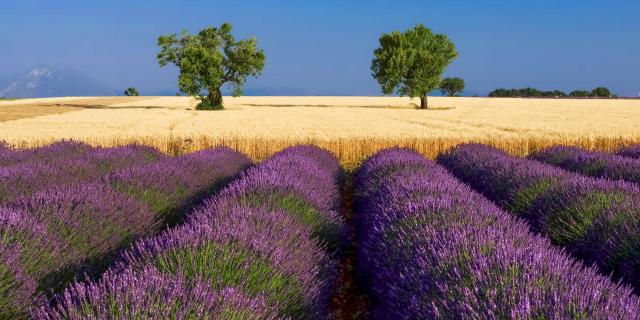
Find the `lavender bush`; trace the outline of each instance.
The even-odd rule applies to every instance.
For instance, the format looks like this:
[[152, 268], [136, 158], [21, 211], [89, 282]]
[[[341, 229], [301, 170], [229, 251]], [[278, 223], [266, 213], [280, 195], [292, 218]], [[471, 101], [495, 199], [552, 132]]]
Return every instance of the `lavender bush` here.
[[319, 148], [311, 146], [298, 146], [285, 149], [254, 168], [249, 169], [237, 180], [233, 182], [216, 197], [209, 199], [206, 204], [210, 211], [219, 211], [235, 209], [237, 205], [266, 208], [273, 210], [283, 210], [295, 217], [304, 224], [310, 227], [315, 237], [328, 245], [330, 249], [336, 249], [341, 245], [344, 223], [338, 212], [340, 202], [339, 191], [339, 183], [342, 176], [342, 170], [337, 159], [327, 152]]
[[32, 303], [33, 299], [37, 299], [37, 281], [27, 273], [20, 261], [20, 249], [18, 245], [8, 245], [4, 243], [0, 243], [0, 319], [11, 319], [20, 318], [25, 316], [24, 311], [28, 309]]
[[151, 265], [164, 272], [173, 273], [181, 272], [189, 279], [198, 278], [207, 279], [212, 288], [238, 287], [251, 296], [265, 296], [269, 305], [278, 306], [279, 315], [283, 316], [310, 317], [322, 314], [318, 307], [326, 304], [324, 277], [328, 274], [332, 263], [329, 257], [313, 239], [307, 229], [284, 212], [277, 212], [239, 207], [228, 214], [211, 216], [207, 224], [189, 224], [158, 237], [138, 244], [132, 251], [126, 253], [124, 265], [138, 267]]
[[[167, 192], [164, 204], [169, 208], [181, 208], [197, 197], [213, 190], [216, 186], [229, 180], [250, 164], [247, 157], [227, 149], [215, 149], [181, 157], [167, 158], [152, 148], [137, 146], [127, 146], [117, 148], [84, 150], [77, 159], [64, 159], [63, 155], [53, 160], [43, 160], [0, 168], [0, 178], [7, 177], [0, 185], [0, 191], [11, 190], [10, 196], [3, 198], [5, 207], [0, 209], [0, 245], [6, 246], [0, 258], [0, 283], [7, 288], [5, 300], [8, 312], [18, 315], [25, 315], [26, 305], [34, 304], [43, 293], [48, 294], [62, 289], [71, 281], [85, 275], [91, 278], [98, 276], [112, 261], [119, 251], [141, 237], [157, 234], [161, 225], [166, 222], [153, 205], [126, 195], [136, 186], [147, 186], [149, 190], [156, 186], [167, 186], [172, 183], [181, 183], [174, 188], [155, 189]], [[128, 176], [131, 189], [119, 190], [122, 185], [115, 184], [113, 178], [126, 177], [126, 172], [141, 173], [139, 177], [142, 182], [138, 185], [133, 176]], [[36, 284], [31, 299], [21, 299], [32, 285], [24, 286], [22, 279], [28, 278]], [[138, 164], [131, 168], [103, 177], [106, 172]], [[19, 300], [21, 304], [10, 302]]]
[[0, 203], [7, 203], [18, 197], [28, 195], [55, 186], [69, 185], [97, 180], [113, 170], [151, 162], [165, 157], [156, 150], [152, 148], [134, 145], [107, 149], [103, 148], [94, 148], [84, 145], [78, 145], [73, 143], [45, 147], [41, 149], [35, 149], [13, 152], [17, 154], [26, 154], [31, 156], [24, 156], [14, 157], [12, 165], [0, 167]]
[[0, 166], [8, 166], [20, 163], [48, 163], [57, 162], [61, 159], [69, 159], [81, 157], [93, 150], [94, 148], [87, 144], [69, 140], [64, 140], [41, 147], [21, 150], [10, 149], [4, 144], [0, 156]]
[[536, 161], [513, 157], [491, 147], [480, 145], [463, 145], [440, 157], [439, 162], [449, 169], [454, 175], [517, 216], [525, 218], [533, 230], [549, 237], [553, 243], [562, 246], [589, 264], [595, 263], [605, 275], [611, 274], [634, 286], [636, 290], [640, 289], [640, 235], [640, 209], [637, 205], [640, 201], [640, 189], [632, 183], [591, 178], [567, 172]]
[[60, 243], [56, 238], [49, 234], [44, 226], [24, 212], [0, 207], [0, 318], [5, 319], [19, 318], [24, 317], [27, 309], [35, 300], [39, 300], [37, 276], [45, 276], [47, 271], [41, 269], [42, 265], [60, 265], [62, 260], [60, 258], [67, 248]]
[[[7, 248], [14, 248], [10, 251], [19, 256], [19, 262], [22, 268], [34, 278], [42, 277], [49, 271], [48, 267], [62, 266], [69, 260], [77, 261], [78, 256], [75, 256], [70, 247], [54, 234], [52, 234], [47, 225], [31, 216], [30, 214], [21, 210], [11, 209], [0, 207], [0, 243]], [[4, 267], [10, 268], [12, 266], [4, 265]]]
[[[298, 201], [311, 210], [307, 215], [322, 217], [337, 224], [339, 230], [343, 224], [334, 210], [338, 202], [337, 184], [341, 171], [336, 159], [321, 149], [310, 147], [297, 147], [287, 149], [244, 173], [239, 180], [226, 188], [192, 213], [184, 225], [169, 230], [158, 236], [142, 240], [120, 257], [113, 273], [132, 271], [145, 277], [146, 269], [151, 268], [161, 273], [180, 277], [189, 291], [205, 282], [211, 292], [220, 292], [228, 288], [235, 288], [243, 293], [242, 305], [249, 305], [252, 298], [264, 302], [265, 308], [252, 319], [272, 318], [313, 319], [327, 318], [329, 301], [337, 278], [335, 258], [313, 233], [315, 225], [297, 211], [293, 212], [289, 202], [274, 201], [263, 203], [249, 201], [243, 196], [251, 194], [261, 199], [267, 199], [269, 194]], [[103, 308], [100, 299], [85, 299], [83, 292], [96, 288], [93, 296], [108, 296], [108, 287], [90, 283], [78, 283], [61, 298], [40, 309], [40, 316], [55, 312], [62, 315], [77, 312], [78, 319], [95, 314], [92, 310]], [[122, 294], [127, 296], [133, 293], [148, 295], [146, 286], [132, 285], [128, 279]], [[170, 304], [181, 298], [172, 293], [159, 298], [162, 304]], [[124, 310], [109, 314], [116, 319], [125, 316]], [[117, 305], [123, 305], [127, 311], [132, 302], [118, 300]], [[140, 308], [142, 314], [147, 314], [152, 305], [145, 305]], [[222, 318], [234, 318], [226, 314]]]
[[96, 148], [87, 154], [85, 158], [95, 164], [96, 172], [95, 174], [101, 176], [118, 169], [130, 167], [134, 165], [140, 165], [165, 159], [168, 157], [155, 148], [147, 146], [134, 144], [124, 146], [108, 148]]
[[68, 185], [76, 183], [84, 177], [86, 173], [91, 171], [91, 166], [89, 162], [81, 159], [70, 160], [65, 164], [74, 168], [75, 174], [71, 175], [66, 171], [58, 166], [42, 163], [24, 163], [0, 168], [0, 203], [7, 203], [12, 201], [18, 197], [30, 195], [37, 191], [44, 190], [52, 186], [61, 185]]
[[575, 172], [589, 176], [617, 180], [624, 180], [640, 184], [640, 160], [604, 152], [589, 151], [575, 147], [563, 146], [555, 146], [542, 151], [531, 154], [528, 158], [547, 163], [564, 169], [570, 171]]
[[621, 149], [616, 152], [617, 156], [618, 155], [631, 158], [638, 159], [640, 160], [640, 145], [634, 145]]
[[108, 179], [115, 188], [147, 203], [156, 214], [168, 225], [174, 225], [181, 221], [185, 212], [204, 198], [226, 184], [251, 164], [251, 160], [244, 155], [227, 148], [220, 147], [197, 152], [178, 157], [168, 158], [148, 164], [135, 166], [117, 171], [109, 175]]
[[13, 164], [14, 162], [13, 160], [17, 151], [10, 147], [4, 142], [0, 140], [0, 166], [3, 166], [9, 164]]
[[636, 319], [640, 314], [640, 300], [631, 294], [631, 290], [614, 284], [590, 268], [585, 268], [549, 243], [546, 239], [530, 234], [526, 225], [512, 218], [448, 174], [444, 169], [408, 150], [390, 149], [379, 153], [367, 160], [357, 174], [356, 183], [358, 215], [358, 267], [373, 301], [373, 318], [380, 319], [614, 319]]
[[130, 270], [119, 273], [107, 272], [99, 282], [86, 285], [77, 283], [66, 290], [55, 307], [49, 306], [42, 307], [33, 313], [33, 318], [47, 320], [67, 319], [71, 320], [98, 319], [217, 319], [275, 319], [270, 306], [261, 298], [247, 298], [240, 290], [233, 288], [214, 290], [203, 282], [186, 280], [183, 275], [163, 273], [149, 267], [137, 272]]
[[44, 294], [62, 289], [75, 278], [84, 274], [94, 276], [106, 268], [115, 253], [139, 237], [150, 234], [157, 230], [158, 224], [153, 213], [143, 204], [114, 190], [111, 186], [104, 184], [86, 184], [52, 189], [36, 193], [32, 196], [18, 199], [7, 208], [0, 208], [0, 281], [2, 289], [0, 305], [0, 314], [10, 315], [12, 319], [25, 318], [29, 307], [38, 304]]

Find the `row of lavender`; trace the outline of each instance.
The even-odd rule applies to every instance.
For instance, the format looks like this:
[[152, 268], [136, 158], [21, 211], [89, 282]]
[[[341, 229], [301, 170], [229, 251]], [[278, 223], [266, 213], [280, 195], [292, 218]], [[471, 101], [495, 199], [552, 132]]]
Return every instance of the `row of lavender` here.
[[138, 146], [133, 146], [105, 149], [72, 142], [62, 142], [42, 148], [21, 151], [4, 148], [0, 150], [0, 290], [0, 318], [26, 318], [28, 309], [42, 302], [49, 294], [60, 290], [76, 278], [97, 276], [106, 268], [119, 251], [140, 237], [155, 234], [167, 224], [177, 223], [186, 207], [236, 175], [250, 164], [249, 158], [228, 149], [214, 149], [175, 158], [164, 156], [154, 149]]
[[547, 236], [552, 242], [565, 248], [575, 256], [590, 264], [596, 264], [604, 274], [613, 274], [615, 279], [620, 279], [634, 286], [636, 291], [640, 290], [640, 209], [640, 188], [633, 183], [593, 178], [565, 171], [556, 167], [533, 160], [514, 157], [491, 147], [481, 145], [471, 144], [457, 147], [449, 153], [440, 157], [439, 162], [449, 169], [457, 177], [516, 216], [526, 219], [533, 230]]
[[329, 301], [337, 281], [336, 263], [343, 239], [343, 223], [337, 211], [339, 203], [339, 184], [342, 172], [337, 159], [317, 147], [300, 146], [286, 149], [247, 171], [238, 179], [193, 211], [186, 222], [157, 236], [139, 241], [118, 259], [118, 263], [97, 282], [75, 283], [49, 305], [42, 307], [33, 313], [37, 319], [244, 319], [272, 319], [276, 318], [313, 319], [326, 318], [329, 313]]
[[636, 145], [634, 145], [624, 148], [621, 149], [616, 152], [617, 155], [622, 156], [638, 159], [640, 159], [640, 144]]
[[[393, 149], [381, 152], [366, 161], [357, 174], [356, 187], [359, 216], [359, 239], [358, 266], [363, 275], [363, 280], [373, 300], [373, 317], [381, 319], [424, 319], [428, 318], [465, 319], [636, 319], [640, 314], [640, 301], [629, 289], [617, 286], [591, 268], [585, 268], [543, 238], [530, 233], [527, 225], [515, 219], [453, 177], [443, 168], [412, 151]], [[479, 157], [489, 152], [478, 146], [467, 146], [442, 159], [449, 163], [455, 159], [460, 166], [476, 167], [469, 157], [473, 155]], [[493, 193], [508, 192], [511, 183], [491, 189]], [[495, 182], [488, 173], [484, 176], [478, 173], [473, 179]], [[462, 150], [469, 151], [467, 157], [458, 156]], [[511, 164], [502, 162], [502, 166], [508, 171]]]
[[155, 149], [141, 146], [129, 146], [114, 148], [94, 148], [85, 144], [69, 141], [64, 141], [39, 148], [20, 150], [11, 149], [0, 145], [0, 204], [9, 203], [20, 197], [29, 196], [36, 192], [44, 190], [54, 186], [62, 187], [79, 183], [95, 180], [114, 170], [156, 161], [165, 157]]
[[531, 154], [529, 158], [563, 168], [563, 169], [593, 177], [627, 181], [640, 184], [640, 145], [619, 150], [616, 154], [593, 151], [589, 151], [575, 147], [565, 146], [557, 146], [538, 152]]

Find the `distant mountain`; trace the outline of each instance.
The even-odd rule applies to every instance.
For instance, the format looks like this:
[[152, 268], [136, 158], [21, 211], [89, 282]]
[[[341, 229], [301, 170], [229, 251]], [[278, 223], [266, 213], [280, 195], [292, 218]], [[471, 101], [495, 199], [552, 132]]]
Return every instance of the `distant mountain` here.
[[0, 97], [23, 98], [57, 97], [70, 96], [104, 96], [119, 95], [118, 91], [114, 90], [94, 79], [86, 75], [70, 69], [60, 70], [56, 70], [46, 67], [38, 67], [30, 70], [22, 76], [9, 82], [7, 86], [3, 88], [0, 87]]

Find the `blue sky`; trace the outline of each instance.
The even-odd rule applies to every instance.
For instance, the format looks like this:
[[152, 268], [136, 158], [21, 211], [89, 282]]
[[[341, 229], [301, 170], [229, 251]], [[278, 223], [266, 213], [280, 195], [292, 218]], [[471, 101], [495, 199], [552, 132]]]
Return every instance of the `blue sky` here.
[[144, 94], [176, 93], [176, 69], [159, 67], [155, 59], [157, 36], [186, 29], [194, 32], [205, 26], [231, 21], [237, 38], [256, 36], [267, 57], [267, 64], [261, 78], [248, 81], [246, 88], [248, 94], [345, 95], [380, 95], [380, 89], [370, 74], [370, 62], [381, 33], [406, 29], [422, 22], [436, 32], [447, 34], [457, 45], [460, 57], [447, 70], [446, 75], [463, 77], [467, 83], [467, 93], [484, 95], [494, 88], [531, 86], [540, 88], [570, 90], [605, 85], [620, 95], [637, 96], [640, 92], [640, 0], [611, 0], [459, 1], [344, 1], [334, 0], [312, 1], [152, 1], [148, 0], [128, 1], [11, 1], [5, 0], [0, 11], [0, 79], [17, 75], [34, 66], [45, 65], [57, 68], [72, 68], [87, 74], [115, 88], [136, 87]]

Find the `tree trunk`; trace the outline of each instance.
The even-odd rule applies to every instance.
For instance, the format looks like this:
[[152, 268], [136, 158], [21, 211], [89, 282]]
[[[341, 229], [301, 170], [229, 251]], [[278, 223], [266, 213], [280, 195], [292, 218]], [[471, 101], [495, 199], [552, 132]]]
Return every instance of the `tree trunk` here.
[[420, 98], [421, 100], [420, 109], [428, 109], [428, 105], [427, 96], [426, 94], [424, 95]]
[[219, 88], [209, 90], [209, 93], [207, 97], [208, 102], [212, 108], [217, 109], [222, 109], [222, 96], [221, 92]]

